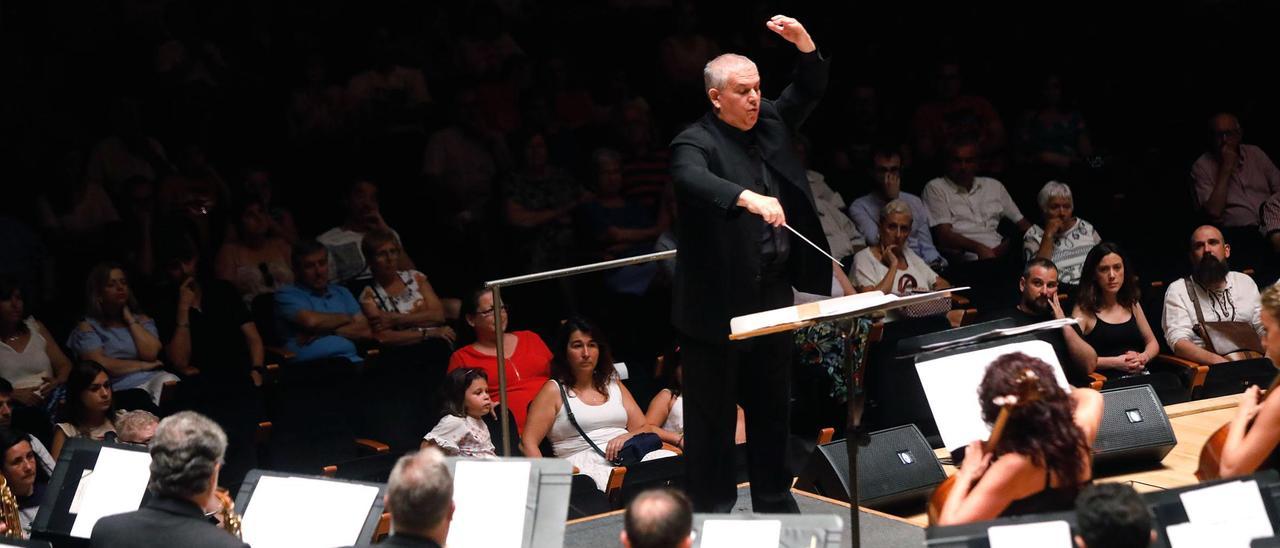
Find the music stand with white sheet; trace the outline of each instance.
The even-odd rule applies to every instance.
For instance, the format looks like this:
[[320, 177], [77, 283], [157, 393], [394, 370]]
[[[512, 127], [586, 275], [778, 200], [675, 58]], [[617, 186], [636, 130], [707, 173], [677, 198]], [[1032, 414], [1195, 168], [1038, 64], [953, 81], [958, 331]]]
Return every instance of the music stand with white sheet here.
[[241, 531], [244, 542], [257, 548], [296, 547], [370, 546], [384, 508], [385, 484], [355, 481], [255, 469], [249, 472], [236, 497], [235, 508], [242, 516]]
[[697, 514], [693, 517], [693, 529], [695, 533], [694, 547], [748, 547], [754, 545], [787, 548], [841, 548], [845, 533], [843, 520], [835, 514]]
[[137, 510], [149, 496], [146, 489], [149, 478], [150, 455], [145, 447], [71, 437], [64, 446], [35, 519], [32, 523], [32, 537], [49, 541], [60, 546], [74, 546], [87, 545], [93, 526], [100, 517]]
[[569, 504], [573, 467], [567, 460], [552, 458], [509, 458], [483, 460], [456, 458], [445, 459], [454, 477], [454, 496], [455, 510], [447, 544], [453, 546], [486, 546], [498, 548], [531, 548], [563, 545]]
[[1009, 353], [1020, 352], [1045, 361], [1054, 371], [1054, 375], [1059, 385], [1069, 393], [1071, 389], [1052, 345], [1028, 335], [935, 353], [917, 355], [915, 366], [932, 413], [947, 451], [953, 451], [975, 440], [986, 440], [992, 427], [983, 421], [978, 396], [978, 388], [987, 369], [996, 358]]

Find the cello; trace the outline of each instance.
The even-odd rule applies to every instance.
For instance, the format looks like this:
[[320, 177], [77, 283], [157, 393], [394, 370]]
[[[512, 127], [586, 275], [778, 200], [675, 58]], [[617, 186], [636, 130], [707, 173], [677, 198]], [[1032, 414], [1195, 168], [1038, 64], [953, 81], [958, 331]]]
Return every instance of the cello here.
[[[995, 403], [1000, 406], [1000, 410], [989, 437], [983, 444], [984, 449], [989, 451], [996, 447], [1000, 440], [1010, 415], [1018, 408], [1026, 406], [1040, 399], [1042, 394], [1038, 382], [1038, 375], [1028, 368], [1021, 373], [1015, 383], [1015, 389], [1016, 393], [996, 398]], [[959, 473], [949, 477], [938, 486], [930, 497], [927, 508], [928, 521], [930, 525], [936, 525], [944, 505], [954, 486]]]
[[[1195, 476], [1201, 481], [1220, 479], [1222, 452], [1225, 446], [1231, 424], [1230, 420], [1212, 433], [1203, 446], [1199, 456], [1198, 466]], [[1259, 402], [1259, 406], [1272, 394], [1280, 383], [1280, 376], [1278, 376], [1269, 387]], [[1253, 425], [1253, 418], [1246, 426], [1246, 434]]]

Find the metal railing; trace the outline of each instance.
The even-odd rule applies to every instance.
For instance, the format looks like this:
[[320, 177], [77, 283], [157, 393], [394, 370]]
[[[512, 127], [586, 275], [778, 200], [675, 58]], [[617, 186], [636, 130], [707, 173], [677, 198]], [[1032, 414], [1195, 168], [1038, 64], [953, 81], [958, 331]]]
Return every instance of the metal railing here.
[[510, 423], [508, 419], [507, 376], [505, 366], [504, 330], [503, 321], [504, 308], [501, 296], [501, 288], [572, 276], [632, 265], [676, 258], [677, 250], [666, 251], [536, 273], [488, 281], [484, 283], [485, 288], [491, 290], [493, 297], [493, 304], [496, 339], [495, 347], [497, 360], [500, 405], [503, 410], [500, 418], [502, 426], [503, 443], [502, 456], [511, 456], [510, 439]]

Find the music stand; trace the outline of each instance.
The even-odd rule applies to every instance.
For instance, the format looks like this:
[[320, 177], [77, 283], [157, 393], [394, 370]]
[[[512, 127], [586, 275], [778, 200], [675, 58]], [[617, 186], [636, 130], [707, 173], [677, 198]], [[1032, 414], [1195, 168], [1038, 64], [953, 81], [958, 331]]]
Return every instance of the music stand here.
[[1220, 484], [1240, 481], [1255, 480], [1260, 492], [1269, 518], [1274, 528], [1280, 521], [1280, 473], [1273, 469], [1267, 469], [1251, 475], [1209, 481], [1187, 486], [1141, 494], [1151, 512], [1153, 529], [1157, 530], [1157, 537], [1151, 545], [1152, 548], [1169, 548], [1170, 544], [1165, 529], [1170, 526], [1190, 521], [1181, 500], [1182, 493]]
[[[71, 535], [78, 516], [69, 511], [80, 487], [81, 481], [95, 468], [102, 448], [147, 453], [146, 447], [90, 440], [83, 438], [69, 438], [63, 447], [40, 507], [32, 524], [31, 536], [35, 539], [46, 540], [59, 546], [88, 546], [88, 536], [79, 537]], [[143, 489], [143, 494], [134, 509], [141, 506], [151, 495]], [[90, 482], [86, 487], [86, 492], [93, 487]], [[80, 493], [82, 499], [87, 493]]]
[[31, 548], [51, 548], [52, 544], [48, 541], [42, 540], [18, 539], [8, 538], [0, 538], [0, 546], [26, 547]]
[[[370, 546], [384, 510], [385, 484], [328, 478], [322, 476], [295, 474], [257, 469], [253, 469], [247, 475], [238, 492], [235, 501], [235, 510], [244, 517], [248, 517], [249, 512], [260, 510], [253, 507], [253, 496], [264, 478], [278, 478], [282, 479], [301, 478], [329, 483], [367, 486], [377, 488], [377, 493], [362, 519], [363, 524], [356, 539], [335, 539], [335, 544], [342, 545]], [[246, 537], [244, 541], [255, 546], [263, 546], [261, 542], [255, 543], [254, 539]], [[294, 508], [281, 508], [282, 513], [290, 512]], [[277, 509], [272, 508], [265, 511], [274, 513]], [[249, 533], [247, 529], [242, 529], [242, 533]]]
[[[833, 323], [847, 344], [852, 343], [857, 318], [944, 298], [950, 298], [953, 292], [969, 289], [966, 287], [958, 287], [904, 297], [883, 294], [877, 291], [835, 298], [736, 317], [730, 321], [730, 340], [741, 340], [808, 327], [820, 323]], [[862, 416], [865, 398], [863, 383], [865, 369], [852, 360], [853, 352], [846, 351], [844, 364], [850, 378], [846, 430], [849, 476], [851, 545], [856, 548], [860, 545], [857, 459], [858, 447], [865, 437]]]
[[927, 528], [925, 546], [929, 548], [989, 548], [988, 530], [992, 527], [1058, 521], [1066, 521], [1074, 532], [1077, 528], [1076, 515], [1074, 511], [1033, 514], [1007, 517], [984, 521], [948, 526], [931, 526]]
[[[529, 458], [503, 457], [492, 462], [526, 462], [530, 463], [527, 494], [524, 506], [525, 512], [521, 548], [563, 545], [569, 506], [571, 482], [573, 477], [572, 466], [567, 460], [552, 458]], [[447, 458], [446, 462], [452, 474], [460, 461], [481, 465], [491, 461]], [[458, 521], [456, 515], [452, 527], [466, 526]]]
[[844, 534], [843, 521], [839, 516], [832, 514], [708, 514], [698, 513], [693, 515], [693, 530], [698, 533], [694, 540], [694, 547], [700, 547], [705, 537], [702, 533], [704, 522], [711, 520], [730, 520], [753, 521], [773, 520], [782, 522], [778, 546], [782, 548], [810, 548], [814, 547], [841, 548]]

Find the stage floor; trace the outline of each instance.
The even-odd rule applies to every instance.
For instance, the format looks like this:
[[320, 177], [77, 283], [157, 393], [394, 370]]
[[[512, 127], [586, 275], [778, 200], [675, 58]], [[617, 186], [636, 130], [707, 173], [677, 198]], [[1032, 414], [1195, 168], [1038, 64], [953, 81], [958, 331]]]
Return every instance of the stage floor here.
[[[870, 548], [912, 546], [922, 546], [925, 538], [923, 529], [899, 518], [864, 509], [860, 513], [861, 546]], [[565, 547], [595, 548], [605, 546], [617, 546], [619, 535], [623, 527], [623, 517], [621, 511], [603, 514], [569, 522], [565, 536]], [[840, 516], [845, 523], [845, 530], [849, 531], [849, 505], [793, 489], [793, 493], [802, 514], [835, 514]], [[750, 513], [750, 487], [743, 483], [738, 492], [738, 502], [733, 513]], [[851, 546], [848, 534], [844, 546]]]

